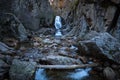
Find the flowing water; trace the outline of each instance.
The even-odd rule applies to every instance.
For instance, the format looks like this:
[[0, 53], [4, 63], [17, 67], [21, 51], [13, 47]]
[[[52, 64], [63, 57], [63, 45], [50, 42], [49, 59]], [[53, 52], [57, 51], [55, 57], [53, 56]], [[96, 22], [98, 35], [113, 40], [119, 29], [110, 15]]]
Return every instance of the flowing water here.
[[35, 74], [35, 80], [47, 80], [45, 70], [43, 69], [38, 69]]
[[60, 16], [56, 16], [55, 19], [55, 25], [54, 23], [56, 30], [55, 36], [62, 36], [62, 33], [60, 29], [62, 28], [61, 17]]
[[90, 75], [89, 72], [93, 69], [89, 68], [85, 68], [87, 69], [81, 69], [69, 70], [65, 71], [67, 70], [51, 70], [39, 69], [36, 71], [35, 80], [105, 80], [103, 78], [97, 75]]
[[[99, 75], [91, 75], [90, 72], [92, 69], [93, 68], [84, 68], [86, 69], [81, 68], [83, 69], [68, 70], [55, 70], [41, 69], [37, 69], [35, 73], [35, 80], [104, 80], [103, 77], [102, 77]], [[62, 25], [60, 16], [56, 16], [55, 21], [55, 25], [56, 31], [55, 36], [57, 37], [61, 37], [62, 36], [62, 32], [61, 31]], [[76, 50], [78, 49], [74, 46], [71, 46], [70, 49], [72, 49]]]

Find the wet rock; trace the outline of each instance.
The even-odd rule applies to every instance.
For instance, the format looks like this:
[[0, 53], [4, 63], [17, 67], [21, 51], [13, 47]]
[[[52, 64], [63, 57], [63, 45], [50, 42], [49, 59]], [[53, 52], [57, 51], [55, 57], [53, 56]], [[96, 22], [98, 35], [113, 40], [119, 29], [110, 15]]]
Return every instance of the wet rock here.
[[36, 63], [34, 62], [30, 62], [22, 61], [15, 59], [14, 59], [9, 72], [10, 78], [12, 80], [33, 80], [33, 77], [35, 70]]
[[58, 65], [63, 64], [67, 65], [68, 63], [68, 65], [72, 64], [70, 65], [75, 64], [82, 64], [82, 62], [78, 59], [71, 58], [67, 57], [59, 56], [49, 55], [51, 56], [48, 56], [45, 58], [42, 59], [45, 60], [52, 64], [57, 64], [55, 65], [60, 64]]
[[3, 80], [4, 76], [5, 77], [7, 76], [4, 74], [8, 73], [9, 69], [9, 67], [4, 61], [0, 59], [0, 79]]
[[1, 42], [0, 43], [0, 51], [2, 52], [6, 52], [12, 50], [13, 50], [13, 48], [9, 47], [5, 44]]
[[117, 80], [115, 78], [116, 74], [112, 68], [108, 67], [106, 67], [103, 71], [103, 73], [107, 80]]
[[78, 48], [81, 54], [86, 55], [84, 54], [88, 55], [93, 56], [100, 59], [109, 59], [114, 61], [118, 63], [120, 63], [120, 55], [119, 57], [120, 53], [119, 54], [120, 50], [120, 43], [116, 40], [118, 39], [116, 39], [109, 34], [107, 33], [100, 33], [99, 36], [97, 36], [91, 39], [92, 40], [80, 41], [79, 44], [79, 48]]

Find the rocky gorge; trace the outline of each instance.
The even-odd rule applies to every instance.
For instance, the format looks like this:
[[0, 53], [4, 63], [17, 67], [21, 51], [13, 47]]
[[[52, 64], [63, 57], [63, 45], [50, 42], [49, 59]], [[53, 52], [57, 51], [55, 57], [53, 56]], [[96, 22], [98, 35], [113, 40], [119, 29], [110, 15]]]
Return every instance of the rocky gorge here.
[[[68, 66], [77, 65], [86, 65], [83, 69], [89, 72], [90, 76], [94, 76], [95, 77], [90, 77], [83, 79], [77, 79], [78, 80], [120, 80], [120, 0], [82, 0], [1, 0], [0, 3], [0, 80], [76, 80], [76, 79], [68, 78], [63, 77], [62, 73], [67, 73], [70, 71], [61, 73], [53, 70], [53, 71], [46, 69], [47, 78], [35, 78], [37, 69], [42, 67], [39, 66], [46, 65], [70, 65]], [[54, 24], [56, 15], [61, 17], [62, 27], [60, 31], [62, 32], [62, 37], [55, 37], [56, 30]], [[89, 63], [91, 62], [96, 65], [91, 66], [92, 70], [85, 68], [92, 64]], [[79, 76], [83, 74], [78, 74]]]

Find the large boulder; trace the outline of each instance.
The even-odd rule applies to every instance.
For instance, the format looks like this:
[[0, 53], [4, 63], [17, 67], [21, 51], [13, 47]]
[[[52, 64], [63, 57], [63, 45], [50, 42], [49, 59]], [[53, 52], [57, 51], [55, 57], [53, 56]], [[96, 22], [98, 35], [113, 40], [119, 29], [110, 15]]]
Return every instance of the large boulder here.
[[1, 35], [0, 39], [4, 39], [6, 37], [13, 37], [18, 39], [22, 41], [22, 40], [26, 40], [27, 38], [27, 32], [24, 26], [21, 22], [14, 14], [10, 13], [0, 13], [0, 37]]
[[109, 34], [105, 32], [106, 33], [101, 33], [97, 36], [91, 39], [92, 40], [80, 41], [79, 44], [79, 50], [81, 54], [83, 54], [93, 56], [100, 59], [109, 59], [114, 61], [118, 63], [120, 63], [120, 43], [116, 40], [118, 39], [116, 39]]
[[37, 30], [41, 27], [51, 26], [53, 24], [54, 18], [54, 14], [52, 9], [48, 1], [49, 0], [36, 0], [38, 1], [32, 0], [27, 1], [29, 0], [24, 0], [18, 1], [20, 0], [14, 0], [13, 5], [12, 7], [13, 11], [16, 15], [21, 21], [25, 26], [27, 29], [36, 30]]
[[30, 62], [22, 61], [15, 59], [14, 59], [9, 72], [10, 78], [12, 80], [33, 80], [33, 76], [35, 71], [36, 62]]

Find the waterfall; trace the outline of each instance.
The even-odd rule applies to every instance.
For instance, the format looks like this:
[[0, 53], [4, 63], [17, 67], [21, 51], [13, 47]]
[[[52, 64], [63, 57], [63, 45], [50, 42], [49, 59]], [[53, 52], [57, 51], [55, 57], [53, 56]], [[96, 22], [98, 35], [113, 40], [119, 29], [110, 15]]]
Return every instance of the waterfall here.
[[54, 23], [56, 30], [55, 36], [57, 37], [58, 36], [62, 36], [61, 27], [62, 29], [61, 17], [60, 16], [56, 16], [55, 19], [55, 25]]

